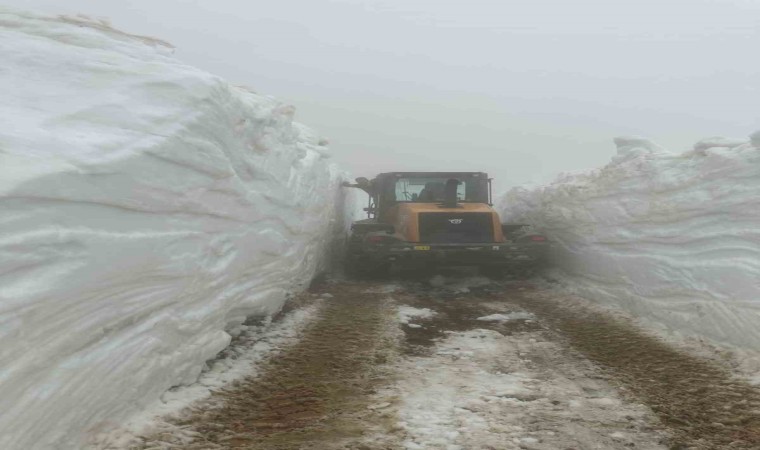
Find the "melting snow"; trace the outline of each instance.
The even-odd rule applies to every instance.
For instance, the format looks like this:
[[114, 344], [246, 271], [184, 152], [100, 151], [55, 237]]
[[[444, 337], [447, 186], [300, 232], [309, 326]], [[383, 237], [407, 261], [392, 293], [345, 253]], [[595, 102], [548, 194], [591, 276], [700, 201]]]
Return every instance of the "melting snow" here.
[[409, 306], [403, 305], [398, 306], [398, 318], [400, 323], [404, 324], [408, 324], [413, 319], [424, 319], [432, 317], [437, 313], [427, 308], [420, 309]]
[[533, 314], [526, 312], [511, 312], [513, 313], [501, 314], [493, 314], [477, 318], [477, 320], [482, 321], [497, 321], [524, 320], [532, 320], [536, 318]]
[[[472, 448], [525, 449], [553, 450], [559, 448], [617, 448], [616, 440], [626, 440], [624, 445], [638, 448], [661, 449], [657, 433], [643, 432], [651, 425], [644, 419], [649, 413], [643, 406], [621, 402], [612, 387], [599, 381], [591, 366], [568, 357], [566, 350], [554, 343], [535, 340], [536, 334], [504, 336], [493, 330], [475, 329], [464, 332], [449, 332], [446, 339], [437, 342], [433, 356], [409, 358], [398, 367], [401, 377], [397, 386], [399, 426], [406, 431], [405, 449], [462, 450]], [[525, 353], [541, 355], [537, 364], [525, 358]], [[631, 436], [613, 432], [633, 429]]]

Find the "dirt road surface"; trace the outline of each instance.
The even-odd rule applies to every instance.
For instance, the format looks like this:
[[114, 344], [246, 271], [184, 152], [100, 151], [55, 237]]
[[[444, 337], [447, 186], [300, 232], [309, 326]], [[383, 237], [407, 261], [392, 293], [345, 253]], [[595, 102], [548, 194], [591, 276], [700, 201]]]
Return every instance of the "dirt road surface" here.
[[448, 449], [649, 449], [760, 449], [760, 395], [757, 389], [732, 376], [721, 364], [684, 353], [620, 319], [565, 300], [563, 293], [536, 282], [497, 282], [481, 277], [439, 277], [424, 282], [399, 280], [386, 282], [327, 280], [289, 306], [315, 310], [295, 342], [260, 364], [256, 375], [231, 384], [177, 414], [162, 420], [163, 427], [134, 438], [128, 447], [136, 449]]

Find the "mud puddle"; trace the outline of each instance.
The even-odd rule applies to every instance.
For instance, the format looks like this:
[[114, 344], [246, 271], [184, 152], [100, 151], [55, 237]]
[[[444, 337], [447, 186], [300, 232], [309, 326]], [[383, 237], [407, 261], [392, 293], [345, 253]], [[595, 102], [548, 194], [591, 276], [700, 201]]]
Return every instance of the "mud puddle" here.
[[417, 324], [402, 326], [405, 336], [403, 350], [404, 354], [412, 356], [423, 356], [428, 355], [435, 343], [452, 332], [461, 332], [477, 328], [493, 330], [505, 336], [509, 336], [515, 333], [541, 330], [542, 326], [534, 320], [484, 321], [478, 319], [493, 313], [494, 309], [487, 306], [492, 300], [482, 295], [498, 292], [498, 287], [490, 286], [481, 286], [458, 289], [432, 288], [424, 283], [406, 283], [403, 289], [396, 293], [395, 297], [398, 303], [420, 308], [426, 308], [435, 311], [435, 316], [430, 319], [421, 321]]

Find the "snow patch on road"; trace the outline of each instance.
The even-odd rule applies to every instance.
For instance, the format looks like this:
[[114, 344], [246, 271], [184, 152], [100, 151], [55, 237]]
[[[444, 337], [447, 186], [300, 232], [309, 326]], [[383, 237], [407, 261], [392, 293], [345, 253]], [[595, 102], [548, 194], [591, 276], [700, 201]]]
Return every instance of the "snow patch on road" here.
[[[469, 442], [474, 446], [481, 446], [482, 442], [469, 440], [475, 434], [489, 432], [490, 423], [476, 411], [488, 402], [528, 394], [522, 382], [527, 378], [519, 374], [493, 373], [476, 366], [468, 370], [452, 367], [449, 362], [441, 364], [441, 359], [456, 361], [463, 366], [478, 353], [478, 357], [498, 359], [500, 350], [498, 343], [501, 334], [488, 330], [473, 330], [463, 333], [454, 333], [438, 345], [433, 358], [421, 358], [413, 360], [414, 375], [425, 376], [412, 386], [403, 386], [402, 404], [399, 413], [401, 424], [411, 437], [404, 443], [407, 449], [426, 449], [437, 448], [454, 449], [467, 448], [459, 443]], [[518, 438], [522, 436], [521, 427], [515, 423], [513, 430]]]
[[529, 449], [555, 450], [559, 448], [614, 448], [632, 446], [637, 448], [658, 449], [664, 448], [658, 441], [663, 437], [650, 429], [652, 414], [646, 407], [621, 401], [613, 387], [602, 381], [591, 364], [580, 359], [568, 356], [568, 351], [557, 344], [543, 339], [539, 333], [528, 333], [505, 336], [493, 330], [475, 329], [464, 332], [450, 332], [445, 340], [437, 342], [433, 356], [409, 358], [399, 366], [400, 379], [397, 388], [399, 426], [407, 433], [403, 444], [406, 449], [435, 449], [456, 450], [474, 448]]
[[533, 314], [526, 312], [518, 311], [505, 314], [493, 314], [477, 318], [477, 320], [482, 321], [490, 321], [503, 322], [515, 320], [532, 320], [536, 318]]
[[398, 308], [397, 316], [400, 323], [405, 324], [410, 324], [410, 321], [414, 319], [427, 319], [432, 317], [437, 313], [427, 308], [415, 308], [410, 306], [404, 305], [400, 305]]
[[232, 333], [250, 316], [269, 316], [280, 310], [288, 292], [303, 289], [318, 270], [325, 269], [333, 241], [343, 237], [341, 175], [328, 161], [329, 152], [318, 135], [293, 120], [294, 108], [225, 81], [171, 58], [171, 49], [152, 39], [135, 37], [87, 19], [52, 19], [0, 8], [0, 52], [3, 56], [1, 116], [6, 124], [0, 131], [0, 328], [0, 404], [9, 405], [0, 416], [0, 449], [82, 448], [88, 436], [118, 426], [162, 396], [169, 387], [196, 383], [204, 364], [230, 343]]
[[553, 184], [533, 189], [515, 188], [504, 197], [502, 205], [504, 220], [530, 223], [545, 232], [552, 242], [552, 261], [563, 271], [557, 278], [578, 294], [603, 304], [615, 305], [664, 329], [672, 335], [707, 340], [714, 344], [754, 354], [755, 370], [760, 372], [760, 282], [760, 144], [757, 132], [750, 140], [713, 137], [698, 142], [693, 149], [680, 155], [672, 154], [643, 138], [617, 138], [618, 154], [603, 168], [579, 174], [562, 174]]
[[494, 282], [487, 277], [479, 276], [452, 276], [446, 277], [442, 275], [436, 275], [429, 280], [429, 284], [434, 288], [438, 289], [442, 289], [448, 292], [465, 294], [470, 292], [472, 288], [476, 288], [490, 285]]

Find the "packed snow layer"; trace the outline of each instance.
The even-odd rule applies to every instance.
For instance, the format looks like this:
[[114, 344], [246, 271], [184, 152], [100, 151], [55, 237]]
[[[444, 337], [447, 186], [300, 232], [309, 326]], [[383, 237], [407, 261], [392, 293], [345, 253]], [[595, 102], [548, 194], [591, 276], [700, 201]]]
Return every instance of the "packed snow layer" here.
[[174, 60], [169, 47], [157, 40], [132, 36], [81, 18], [48, 19], [0, 8], [0, 85], [3, 92], [0, 113], [4, 126], [0, 132], [0, 355], [0, 449], [82, 448], [90, 435], [110, 429], [152, 402], [171, 386], [194, 383], [205, 363], [231, 342], [229, 333], [249, 316], [268, 316], [280, 309], [288, 292], [300, 288], [325, 265], [331, 240], [343, 233], [339, 172], [328, 163], [324, 142], [293, 120], [294, 109]]
[[616, 304], [634, 314], [682, 336], [704, 338], [713, 343], [753, 350], [760, 348], [760, 135], [760, 131], [747, 140], [710, 138], [697, 143], [693, 150], [675, 156], [643, 138], [616, 138], [617, 154], [606, 167], [586, 173], [561, 176], [551, 185], [534, 189], [517, 188], [509, 192], [503, 200], [503, 213], [506, 220], [530, 222], [546, 232], [553, 243], [553, 260], [582, 295], [600, 302]]

